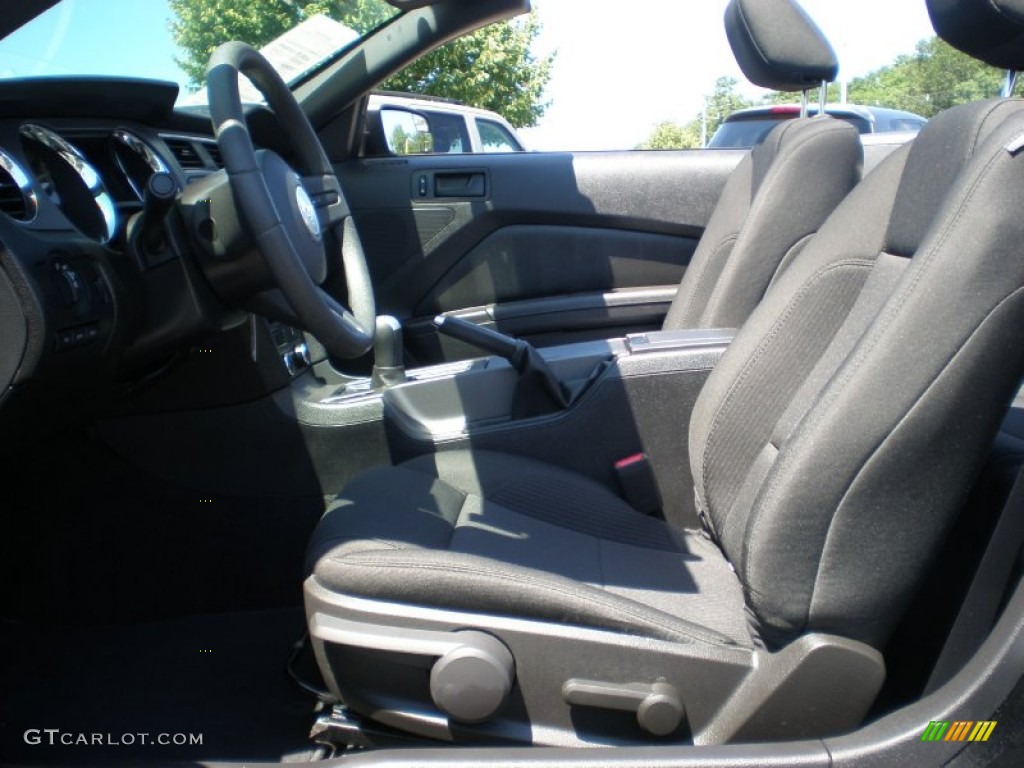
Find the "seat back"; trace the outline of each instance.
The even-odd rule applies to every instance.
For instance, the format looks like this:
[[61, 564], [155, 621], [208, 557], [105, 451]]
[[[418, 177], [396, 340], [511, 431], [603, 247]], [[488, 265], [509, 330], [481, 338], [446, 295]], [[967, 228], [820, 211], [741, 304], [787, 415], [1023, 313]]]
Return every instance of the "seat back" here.
[[[743, 583], [746, 599], [768, 644], [779, 645], [806, 631], [830, 632], [880, 646], [889, 634], [963, 502], [1024, 370], [1024, 347], [1018, 340], [1024, 317], [1024, 218], [1018, 212], [1024, 189], [1024, 101], [1008, 99], [963, 105], [933, 118], [914, 142], [891, 155], [851, 193], [766, 295], [710, 377], [698, 401], [690, 425], [690, 457], [700, 506]], [[963, 14], [979, 3], [958, 2]], [[949, 5], [952, 0], [929, 0], [931, 6]], [[990, 22], [1002, 32], [1006, 19]]]
[[[860, 179], [864, 154], [856, 129], [845, 122], [826, 116], [785, 120], [768, 134], [732, 172], [664, 321], [664, 329], [737, 327], [745, 321], [772, 281]], [[832, 48], [815, 24], [793, 0], [732, 0], [725, 13], [726, 31], [735, 56], [748, 79], [758, 85], [788, 91], [804, 90], [834, 79], [839, 68]]]

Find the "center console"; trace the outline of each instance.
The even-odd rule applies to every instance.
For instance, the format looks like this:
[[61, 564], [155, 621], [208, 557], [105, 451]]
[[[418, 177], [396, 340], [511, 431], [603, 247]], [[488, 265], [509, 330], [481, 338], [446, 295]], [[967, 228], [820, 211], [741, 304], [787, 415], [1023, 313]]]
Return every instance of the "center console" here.
[[341, 438], [349, 427], [380, 426], [386, 439], [388, 460], [397, 462], [430, 452], [463, 448], [511, 452], [566, 467], [615, 488], [615, 462], [643, 452], [652, 466], [669, 519], [683, 525], [696, 525], [687, 447], [688, 424], [693, 405], [708, 374], [733, 337], [732, 330], [690, 330], [637, 334], [618, 339], [567, 345], [532, 352], [541, 358], [534, 363], [551, 375], [565, 394], [564, 402], [537, 407], [537, 395], [513, 363], [495, 356], [407, 371], [403, 382], [382, 388], [367, 378], [339, 384], [321, 384], [311, 377], [297, 379], [291, 391], [295, 413], [301, 424], [335, 430]]

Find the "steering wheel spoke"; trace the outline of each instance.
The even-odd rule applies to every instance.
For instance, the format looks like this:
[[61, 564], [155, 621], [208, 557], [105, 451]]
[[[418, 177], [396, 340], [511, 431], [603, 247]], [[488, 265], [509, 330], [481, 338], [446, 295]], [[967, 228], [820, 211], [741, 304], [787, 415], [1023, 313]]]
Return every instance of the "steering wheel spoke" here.
[[[375, 308], [365, 257], [340, 184], [312, 126], [283, 80], [262, 55], [245, 43], [233, 42], [220, 46], [212, 55], [207, 75], [212, 121], [238, 210], [280, 290], [305, 328], [313, 333], [333, 356], [353, 359], [364, 354], [372, 347]], [[238, 89], [238, 74], [246, 74], [266, 98], [284, 132], [291, 140], [298, 171], [271, 150], [254, 151]], [[342, 260], [351, 310], [342, 305], [319, 286], [327, 272], [323, 232], [341, 228]]]
[[321, 227], [325, 231], [330, 230], [342, 223], [350, 214], [350, 210], [347, 205], [341, 189], [340, 183], [335, 175], [314, 174], [302, 177], [302, 183], [314, 203]]

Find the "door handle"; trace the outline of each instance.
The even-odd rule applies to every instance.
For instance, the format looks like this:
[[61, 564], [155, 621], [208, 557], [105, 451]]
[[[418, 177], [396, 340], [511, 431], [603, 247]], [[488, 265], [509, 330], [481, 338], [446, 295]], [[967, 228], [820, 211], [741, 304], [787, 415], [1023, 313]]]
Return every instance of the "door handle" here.
[[485, 197], [487, 190], [487, 180], [485, 171], [459, 171], [455, 172], [435, 172], [434, 177], [434, 197], [457, 197], [461, 198], [468, 197]]

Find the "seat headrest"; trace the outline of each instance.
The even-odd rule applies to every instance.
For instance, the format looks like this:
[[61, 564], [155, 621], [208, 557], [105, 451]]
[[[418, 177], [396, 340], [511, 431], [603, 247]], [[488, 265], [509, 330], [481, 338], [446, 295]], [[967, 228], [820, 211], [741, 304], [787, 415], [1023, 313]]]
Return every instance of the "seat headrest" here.
[[949, 44], [972, 57], [1002, 69], [1024, 70], [1024, 0], [927, 0], [927, 7], [935, 32]]
[[818, 86], [823, 81], [834, 81], [838, 72], [838, 63], [833, 48], [817, 26], [794, 0], [731, 0], [725, 12], [725, 22], [727, 37], [741, 70], [750, 81], [762, 87], [784, 91], [800, 91]]

